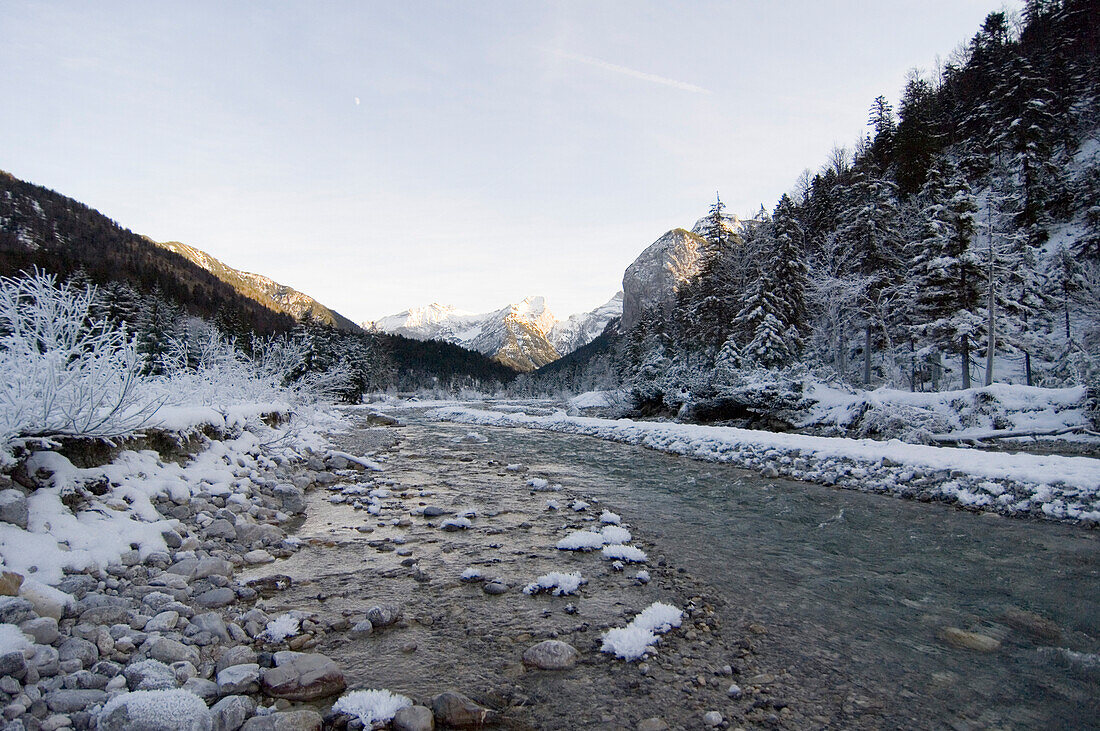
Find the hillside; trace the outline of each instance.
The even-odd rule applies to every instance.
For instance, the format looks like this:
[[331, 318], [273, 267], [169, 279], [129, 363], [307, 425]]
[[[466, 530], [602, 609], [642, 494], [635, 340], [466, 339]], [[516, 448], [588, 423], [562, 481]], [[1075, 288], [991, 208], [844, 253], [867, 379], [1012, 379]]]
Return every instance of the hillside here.
[[263, 333], [289, 330], [296, 322], [292, 317], [246, 295], [201, 266], [169, 249], [157, 246], [89, 207], [49, 189], [20, 180], [0, 170], [0, 275], [11, 276], [36, 267], [66, 277], [82, 271], [95, 283], [124, 282], [141, 292], [157, 291], [192, 314], [213, 320], [219, 313], [233, 313], [246, 328]]
[[222, 281], [232, 286], [234, 290], [251, 298], [278, 312], [288, 314], [300, 321], [311, 321], [349, 331], [359, 331], [359, 326], [340, 314], [331, 310], [311, 297], [262, 275], [235, 269], [204, 252], [179, 242], [152, 242], [157, 245], [176, 253], [213, 274]]
[[883, 95], [871, 104], [869, 132], [849, 149], [837, 148], [817, 174], [807, 171], [770, 211], [751, 221], [731, 221], [719, 200], [691, 232], [670, 231], [641, 254], [624, 275], [626, 298], [622, 332], [600, 347], [532, 377], [550, 390], [630, 387], [638, 399], [673, 415], [696, 402], [714, 399], [752, 374], [801, 372], [866, 389], [880, 387], [917, 391], [943, 391], [994, 382], [1060, 387], [1100, 382], [1100, 73], [1100, 5], [1092, 0], [1028, 3], [1021, 25], [1001, 12], [991, 13], [973, 38], [930, 75], [912, 71], [896, 109]]

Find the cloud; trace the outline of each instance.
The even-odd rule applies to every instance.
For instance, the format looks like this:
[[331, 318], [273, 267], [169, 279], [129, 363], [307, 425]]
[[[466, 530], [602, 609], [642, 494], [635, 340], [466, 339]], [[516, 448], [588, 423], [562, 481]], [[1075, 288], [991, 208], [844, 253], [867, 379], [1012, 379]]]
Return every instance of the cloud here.
[[559, 49], [553, 49], [552, 53], [558, 57], [645, 81], [695, 93], [712, 94], [710, 90], [696, 85], [644, 72], [583, 55], [570, 53]]

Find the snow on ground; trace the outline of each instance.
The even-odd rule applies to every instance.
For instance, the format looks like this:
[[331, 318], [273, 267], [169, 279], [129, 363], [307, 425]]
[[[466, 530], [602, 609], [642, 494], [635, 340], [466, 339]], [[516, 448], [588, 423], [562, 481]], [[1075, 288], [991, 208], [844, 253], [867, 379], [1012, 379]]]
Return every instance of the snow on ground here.
[[[926, 436], [941, 435], [964, 438], [1005, 430], [1032, 432], [1047, 432], [1066, 428], [1087, 426], [1084, 387], [1051, 389], [998, 383], [987, 387], [943, 392], [914, 392], [882, 388], [872, 391], [855, 391], [817, 382], [807, 384], [804, 396], [812, 405], [803, 426], [850, 428], [859, 421], [864, 430], [880, 427], [904, 437], [906, 428], [915, 434], [922, 430]], [[884, 423], [891, 419], [902, 423], [902, 433]]]
[[520, 427], [591, 436], [710, 461], [724, 462], [759, 471], [767, 477], [781, 476], [873, 492], [886, 492], [906, 497], [952, 502], [969, 507], [991, 509], [1006, 515], [1026, 515], [1061, 520], [1100, 523], [1100, 459], [999, 452], [909, 444], [897, 440], [885, 441], [816, 436], [660, 422], [636, 422], [628, 419], [612, 420], [569, 416], [562, 412], [549, 416], [502, 413], [455, 406], [433, 411], [434, 418], [484, 426]]
[[222, 413], [206, 409], [167, 409], [162, 422], [185, 434], [212, 424], [231, 436], [212, 441], [183, 465], [165, 461], [153, 450], [124, 450], [109, 464], [91, 468], [79, 468], [59, 452], [41, 451], [29, 455], [24, 466], [28, 475], [40, 475], [43, 485], [27, 496], [28, 522], [26, 529], [0, 521], [0, 566], [46, 584], [57, 585], [66, 569], [75, 572], [119, 562], [124, 554], [136, 549], [140, 561], [152, 554], [168, 550], [163, 534], [180, 528], [179, 522], [160, 515], [152, 500], [163, 495], [180, 505], [201, 494], [232, 500], [246, 499], [256, 487], [251, 478], [280, 461], [294, 461], [302, 450], [323, 444], [322, 438], [308, 425], [274, 429], [255, 417], [272, 411], [273, 404], [234, 407]]

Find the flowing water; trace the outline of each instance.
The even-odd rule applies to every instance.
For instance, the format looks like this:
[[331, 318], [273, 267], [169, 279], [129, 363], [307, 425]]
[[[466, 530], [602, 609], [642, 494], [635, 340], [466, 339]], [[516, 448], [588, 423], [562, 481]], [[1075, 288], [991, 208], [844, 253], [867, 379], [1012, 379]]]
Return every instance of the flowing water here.
[[[767, 670], [768, 677], [733, 677], [737, 682], [767, 684], [773, 708], [804, 701], [817, 706], [794, 722], [761, 712], [739, 717], [744, 725], [845, 728], [1100, 728], [1100, 533], [1071, 526], [991, 517], [881, 496], [761, 477], [743, 470], [591, 438], [520, 429], [476, 428], [489, 439], [486, 444], [455, 444], [469, 427], [432, 423], [414, 413], [401, 433], [402, 448], [423, 459], [413, 483], [452, 483], [458, 473], [488, 485], [495, 464], [513, 462], [617, 510], [651, 549], [651, 565], [656, 575], [658, 558], [704, 585], [719, 609], [728, 643], [712, 643], [715, 653], [749, 644], [756, 654], [752, 671]], [[973, 632], [996, 649], [969, 649], [945, 640], [946, 627]], [[433, 477], [430, 465], [445, 460], [456, 469]], [[560, 681], [527, 680], [526, 691], [537, 697], [538, 684]], [[578, 726], [610, 725], [606, 713]], [[627, 697], [638, 688], [635, 679], [620, 688]], [[526, 491], [494, 487], [500, 497]], [[535, 716], [534, 727], [555, 725]]]

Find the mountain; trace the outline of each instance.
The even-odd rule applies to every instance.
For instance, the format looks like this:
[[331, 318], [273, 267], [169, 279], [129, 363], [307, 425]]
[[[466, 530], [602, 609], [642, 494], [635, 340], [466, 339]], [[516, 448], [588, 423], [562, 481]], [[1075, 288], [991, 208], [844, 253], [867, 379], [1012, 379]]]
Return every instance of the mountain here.
[[659, 311], [665, 318], [676, 303], [676, 295], [681, 287], [694, 279], [700, 272], [705, 254], [710, 244], [701, 235], [678, 228], [667, 232], [642, 252], [628, 267], [623, 278], [623, 306], [622, 325], [627, 331], [637, 325], [645, 314]]
[[181, 306], [189, 313], [210, 319], [232, 315], [244, 327], [262, 333], [290, 330], [296, 322], [288, 314], [234, 287], [206, 268], [125, 228], [93, 209], [52, 190], [20, 180], [0, 170], [0, 275], [13, 276], [36, 267], [64, 278], [83, 272], [92, 282], [103, 285], [113, 282], [127, 283], [140, 292], [156, 292]]
[[589, 342], [601, 333], [608, 323], [621, 314], [622, 296], [618, 294], [608, 302], [590, 312], [574, 315], [565, 320], [558, 320], [549, 309], [543, 297], [529, 297], [518, 303], [487, 313], [475, 314], [437, 303], [408, 310], [363, 325], [368, 330], [395, 334], [419, 340], [441, 340], [473, 349], [517, 370], [530, 371], [547, 364]]
[[287, 314], [299, 321], [310, 321], [355, 332], [361, 329], [355, 323], [305, 294], [262, 275], [234, 269], [219, 260], [200, 250], [182, 243], [174, 242], [150, 242], [177, 254], [208, 271], [237, 291], [261, 303], [275, 311]]
[[[356, 324], [303, 293], [258, 274], [236, 270], [203, 251], [179, 242], [157, 242], [129, 231], [98, 212], [46, 188], [27, 183], [0, 171], [0, 273], [11, 275], [35, 265], [64, 277], [82, 269], [96, 283], [124, 280], [140, 291], [158, 290], [194, 314], [210, 318], [220, 313], [235, 312], [243, 323], [259, 331], [290, 328], [294, 321], [312, 321], [350, 331], [360, 330]], [[275, 314], [294, 318], [282, 320]]]

